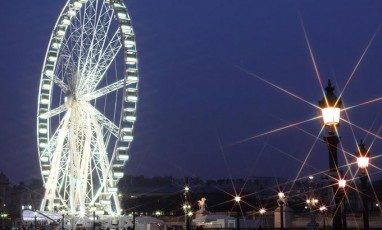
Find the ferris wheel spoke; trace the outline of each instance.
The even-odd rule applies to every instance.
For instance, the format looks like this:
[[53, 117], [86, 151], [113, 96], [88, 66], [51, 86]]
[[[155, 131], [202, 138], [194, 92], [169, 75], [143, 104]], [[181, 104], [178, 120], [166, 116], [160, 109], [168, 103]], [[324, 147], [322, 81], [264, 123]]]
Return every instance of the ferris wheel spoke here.
[[62, 121], [59, 130], [58, 128], [55, 134], [54, 133], [55, 138], [52, 138], [48, 146], [47, 150], [48, 154], [51, 159], [50, 169], [48, 177], [45, 183], [45, 189], [46, 187], [44, 198], [44, 204], [48, 199], [51, 203], [56, 197], [56, 192], [59, 180], [58, 179], [60, 170], [62, 166], [62, 152], [64, 144], [65, 137], [67, 136], [68, 132], [69, 117], [71, 116], [67, 113], [64, 117]]
[[[84, 191], [89, 191], [88, 187], [91, 188], [93, 187], [92, 182], [88, 180], [88, 176], [86, 175], [90, 175], [92, 171], [90, 167], [91, 163], [91, 159], [92, 157], [90, 153], [92, 148], [91, 147], [91, 143], [92, 131], [90, 122], [85, 124], [86, 127], [84, 131], [84, 140], [80, 148], [80, 152], [82, 152], [80, 162], [81, 162], [79, 170], [79, 175], [81, 175], [79, 179], [81, 181], [80, 185], [82, 186], [81, 190]], [[86, 196], [82, 199], [85, 200], [88, 198], [90, 198], [89, 195], [90, 194], [82, 193]]]
[[114, 34], [110, 42], [105, 49], [100, 55], [99, 59], [94, 65], [84, 81], [85, 82], [81, 82], [80, 88], [82, 89], [82, 92], [92, 92], [97, 86], [105, 74], [106, 71], [112, 63], [122, 46], [120, 35], [118, 29]]
[[101, 187], [100, 186], [99, 192], [95, 195], [96, 200], [101, 193], [103, 189], [104, 188], [105, 188], [108, 176], [108, 172], [110, 171], [109, 162], [107, 154], [106, 146], [104, 141], [102, 133], [101, 126], [99, 126], [98, 119], [93, 119], [93, 124], [95, 128], [96, 138], [96, 144], [98, 151], [98, 157], [94, 159], [94, 165], [98, 168], [97, 173], [97, 174], [99, 178]]
[[[86, 30], [88, 29], [86, 20], [88, 15], [85, 8], [83, 14], [81, 10], [79, 16], [80, 17], [79, 19], [81, 22], [81, 27], [79, 39], [79, 45], [77, 69], [76, 73], [80, 73], [83, 66], [84, 58], [86, 51], [86, 47], [85, 47], [87, 40], [87, 36], [86, 36], [88, 31]], [[88, 7], [90, 5], [88, 4], [84, 7]]]
[[58, 67], [57, 75], [63, 76], [59, 79], [66, 79], [67, 83], [71, 81], [69, 79], [73, 77], [73, 73], [76, 72], [72, 69], [76, 64], [75, 65], [74, 54], [74, 50], [70, 51], [70, 49], [68, 43], [70, 41], [70, 37], [69, 39], [65, 39], [62, 43], [60, 51], [61, 53], [58, 63]]
[[62, 154], [61, 162], [61, 166], [59, 171], [58, 186], [58, 195], [62, 202], [63, 201], [65, 204], [64, 200], [65, 202], [67, 195], [66, 193], [62, 193], [61, 191], [65, 191], [68, 185], [67, 184], [67, 173], [69, 170], [69, 161], [68, 155], [69, 157], [68, 148], [66, 148], [67, 142], [66, 142], [63, 147]]
[[94, 5], [90, 3], [88, 7], [92, 10], [87, 10], [84, 12], [89, 12], [84, 14], [83, 25], [81, 40], [81, 48], [79, 60], [78, 71], [80, 73], [82, 82], [86, 81], [91, 75], [92, 70], [97, 61], [96, 61], [100, 55], [102, 51], [102, 47], [105, 43], [108, 36], [107, 32], [110, 26], [112, 19], [112, 12], [111, 8], [106, 7], [104, 2], [102, 5], [99, 15], [93, 14], [90, 12], [96, 11], [93, 7], [98, 6], [98, 0]]
[[102, 4], [100, 12], [98, 16], [94, 20], [91, 43], [89, 47], [86, 59], [81, 72], [81, 75], [87, 76], [89, 72], [91, 72], [96, 61], [99, 56], [102, 52], [102, 47], [104, 47], [108, 37], [108, 31], [110, 27], [113, 17], [113, 13], [112, 9], [108, 7], [104, 4]]
[[85, 101], [90, 101], [98, 98], [108, 94], [124, 87], [125, 83], [125, 80], [123, 79], [120, 80], [115, 82], [103, 88], [97, 90], [91, 93], [89, 93], [80, 97], [80, 100]]
[[83, 70], [86, 69], [87, 61], [88, 63], [88, 58], [94, 50], [91, 48], [94, 42], [95, 26], [93, 22], [94, 18], [96, 18], [95, 11], [92, 3], [86, 4], [86, 8], [83, 17], [82, 29], [81, 44], [81, 54], [79, 58], [78, 72], [81, 76], [85, 76]]
[[119, 127], [118, 127], [111, 121], [95, 108], [89, 104], [88, 105], [88, 109], [89, 113], [93, 114], [97, 119], [99, 124], [104, 128], [105, 128], [112, 134], [116, 137], [118, 137], [119, 129]]
[[58, 76], [54, 74], [51, 78], [52, 81], [65, 93], [67, 93], [69, 89], [68, 85], [61, 80]]
[[42, 118], [46, 119], [49, 118], [50, 118], [59, 114], [67, 110], [66, 106], [64, 104], [54, 109], [48, 111], [48, 112], [41, 114], [37, 117]]
[[[59, 127], [54, 133], [49, 141], [49, 142], [47, 146], [42, 152], [40, 156], [40, 159], [43, 163], [44, 161], [43, 168], [45, 164], [50, 162], [54, 162], [54, 157], [56, 153], [57, 150], [60, 149], [61, 144], [65, 138], [67, 131], [67, 129], [69, 117], [68, 112], [64, 117], [60, 123]], [[49, 173], [50, 177], [51, 173]]]

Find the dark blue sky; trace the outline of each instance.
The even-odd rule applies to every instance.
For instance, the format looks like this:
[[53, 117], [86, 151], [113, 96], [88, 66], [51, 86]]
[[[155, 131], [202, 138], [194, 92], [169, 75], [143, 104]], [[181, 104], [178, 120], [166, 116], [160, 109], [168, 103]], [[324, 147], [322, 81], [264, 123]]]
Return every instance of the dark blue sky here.
[[[233, 143], [293, 123], [313, 118], [320, 113], [316, 108], [283, 92], [247, 73], [256, 74], [314, 104], [323, 97], [321, 89], [311, 61], [299, 15], [303, 20], [324, 85], [330, 77], [337, 89], [343, 89], [350, 75], [371, 38], [382, 22], [382, 1], [316, 1], [198, 0], [194, 1], [176, 0], [131, 0], [125, 2], [132, 18], [139, 52], [140, 82], [140, 94], [137, 125], [130, 159], [125, 170], [128, 174], [142, 174], [148, 176], [199, 176], [203, 178], [217, 178], [257, 176], [282, 176], [294, 178], [315, 141], [321, 127], [321, 121], [317, 120], [238, 144]], [[30, 1], [0, 1], [0, 19], [2, 26], [0, 39], [1, 75], [2, 133], [0, 151], [3, 157], [0, 163], [0, 170], [6, 173], [13, 182], [40, 176], [38, 164], [35, 123], [38, 88], [43, 60], [52, 29], [65, 1], [34, 0]], [[342, 96], [345, 106], [355, 105], [382, 96], [382, 31], [379, 31]], [[381, 101], [349, 110], [350, 121], [377, 134], [382, 122]], [[328, 168], [328, 155], [321, 134], [300, 176], [305, 176]], [[356, 144], [349, 125], [343, 123], [340, 127], [341, 140], [347, 152], [356, 152]], [[373, 141], [373, 137], [354, 127], [355, 139], [364, 138], [368, 147]], [[382, 140], [377, 138], [372, 148], [372, 154], [376, 156], [382, 153]], [[377, 169], [372, 169], [373, 178], [381, 177]], [[339, 153], [340, 162], [344, 164], [344, 156]], [[375, 160], [376, 165], [381, 165], [381, 160]]]

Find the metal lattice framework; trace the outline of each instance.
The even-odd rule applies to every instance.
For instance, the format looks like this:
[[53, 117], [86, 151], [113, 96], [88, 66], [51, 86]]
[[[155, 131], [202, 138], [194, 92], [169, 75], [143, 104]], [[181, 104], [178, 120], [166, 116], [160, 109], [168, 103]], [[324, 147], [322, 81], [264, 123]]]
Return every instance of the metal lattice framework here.
[[122, 0], [68, 0], [55, 24], [48, 47], [41, 76], [37, 116], [37, 135], [40, 165], [43, 181], [46, 189], [40, 210], [45, 211], [64, 210], [73, 215], [83, 215], [89, 212], [89, 207], [95, 207], [106, 214], [111, 214], [120, 211], [117, 189], [117, 182], [123, 175], [123, 169], [133, 137], [133, 129], [136, 118], [136, 105], [138, 97], [138, 71], [135, 38], [128, 13]]

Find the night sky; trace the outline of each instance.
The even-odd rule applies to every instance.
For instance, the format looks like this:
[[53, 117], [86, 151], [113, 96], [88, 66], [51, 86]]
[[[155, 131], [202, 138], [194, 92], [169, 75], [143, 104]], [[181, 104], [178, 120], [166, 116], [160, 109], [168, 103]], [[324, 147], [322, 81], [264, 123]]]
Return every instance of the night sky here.
[[[130, 0], [125, 2], [132, 19], [139, 53], [140, 86], [137, 121], [131, 156], [125, 168], [127, 174], [132, 175], [185, 177], [196, 176], [206, 179], [229, 178], [244, 178], [255, 176], [300, 178], [328, 169], [328, 155], [321, 131], [322, 121], [318, 119], [265, 135], [260, 134], [318, 116], [321, 111], [307, 102], [317, 105], [323, 94], [305, 39], [303, 25], [306, 30], [322, 82], [326, 86], [327, 79], [331, 79], [336, 88], [337, 95], [345, 88], [342, 96], [345, 107], [357, 105], [382, 96], [382, 31], [378, 31], [382, 21], [382, 1], [345, 1], [231, 0]], [[14, 183], [40, 177], [38, 162], [36, 134], [36, 117], [38, 89], [42, 65], [51, 32], [65, 1], [25, 0], [21, 1], [0, 1], [1, 34], [0, 38], [1, 76], [0, 90], [2, 131], [0, 150], [2, 157], [0, 168]], [[378, 101], [347, 110], [348, 118], [343, 112], [343, 117], [357, 126], [350, 126], [345, 122], [341, 123], [339, 130], [344, 150], [349, 153], [356, 152], [356, 141], [363, 138], [367, 146], [372, 144], [371, 155], [378, 156], [382, 154], [382, 134], [379, 130], [382, 124], [382, 101]], [[348, 84], [348, 80], [374, 34], [374, 39]], [[382, 171], [372, 166], [370, 170], [372, 179], [382, 178]], [[373, 165], [382, 167], [381, 158], [372, 160]], [[345, 165], [344, 154], [339, 152], [340, 165]], [[368, 134], [357, 127], [369, 130], [379, 137]], [[240, 142], [258, 134], [257, 138]], [[306, 164], [301, 166], [310, 151]], [[347, 155], [349, 161], [354, 162], [354, 158]], [[292, 96], [279, 88], [296, 95]], [[302, 166], [301, 175], [297, 174]]]

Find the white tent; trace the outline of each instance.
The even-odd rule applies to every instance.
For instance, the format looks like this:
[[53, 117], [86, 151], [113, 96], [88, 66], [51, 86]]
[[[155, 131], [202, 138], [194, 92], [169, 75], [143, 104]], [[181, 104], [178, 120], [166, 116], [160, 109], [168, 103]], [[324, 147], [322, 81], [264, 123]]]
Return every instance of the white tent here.
[[62, 219], [62, 214], [55, 212], [50, 212], [35, 210], [37, 211], [27, 210], [23, 210], [22, 213], [22, 219], [25, 221], [32, 221], [36, 220], [37, 221], [43, 221], [60, 222]]
[[150, 216], [140, 216], [135, 218], [136, 224], [136, 229], [139, 230], [156, 230], [160, 229], [160, 225], [161, 227], [164, 223], [165, 222], [161, 220]]
[[193, 221], [194, 224], [198, 226], [202, 226], [206, 228], [234, 228], [236, 227], [235, 218], [223, 215], [205, 215], [198, 218], [195, 218]]

